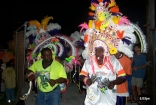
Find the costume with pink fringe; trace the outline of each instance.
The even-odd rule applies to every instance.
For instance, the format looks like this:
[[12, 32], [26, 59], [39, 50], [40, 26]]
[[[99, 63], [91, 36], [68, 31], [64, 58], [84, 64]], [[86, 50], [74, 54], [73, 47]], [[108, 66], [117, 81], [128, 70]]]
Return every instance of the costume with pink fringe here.
[[[121, 76], [125, 76], [124, 70], [119, 62], [114, 56], [118, 51], [123, 53], [130, 58], [133, 57], [133, 50], [132, 52], [133, 46], [137, 40], [141, 43], [141, 52], [146, 53], [147, 51], [147, 45], [145, 36], [142, 32], [138, 26], [130, 22], [126, 16], [119, 12], [119, 8], [116, 3], [115, 0], [91, 0], [91, 4], [90, 8], [93, 12], [89, 12], [89, 15], [92, 19], [89, 20], [88, 24], [84, 22], [83, 24], [79, 25], [81, 28], [81, 33], [83, 30], [84, 36], [81, 37], [84, 41], [85, 50], [82, 53], [84, 59], [86, 59], [85, 63], [80, 74], [92, 79], [93, 83], [93, 84], [88, 87], [86, 87], [87, 89], [87, 93], [85, 101], [85, 105], [115, 105], [116, 103], [116, 94], [114, 90], [117, 88], [115, 86], [113, 90], [108, 89], [107, 84], [110, 80], [111, 81], [116, 79], [116, 74], [119, 78]], [[104, 48], [104, 52], [103, 65], [98, 65], [96, 60], [95, 57], [95, 48], [98, 47], [102, 47]]]
[[78, 74], [80, 73], [81, 68], [83, 64], [82, 65], [79, 61], [82, 59], [79, 57], [83, 55], [81, 55], [84, 47], [84, 42], [81, 38], [82, 35], [83, 37], [83, 33], [76, 31], [70, 35], [70, 38], [73, 40], [71, 41], [75, 47], [76, 55], [75, 53], [75, 57], [76, 59], [72, 62], [74, 62], [73, 65], [74, 63], [74, 68], [72, 72], [71, 71], [72, 78], [72, 82], [74, 82], [78, 88], [79, 89], [79, 93], [81, 94], [83, 89], [82, 86], [82, 84], [79, 80]]

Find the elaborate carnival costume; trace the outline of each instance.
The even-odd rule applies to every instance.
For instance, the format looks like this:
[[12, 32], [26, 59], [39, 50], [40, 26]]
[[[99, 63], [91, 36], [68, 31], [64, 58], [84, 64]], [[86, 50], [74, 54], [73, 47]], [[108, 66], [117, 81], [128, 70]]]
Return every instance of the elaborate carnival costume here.
[[[117, 53], [117, 51], [121, 52], [128, 56], [129, 58], [133, 57], [133, 52], [132, 50], [133, 46], [136, 42], [136, 41], [138, 37], [138, 40], [141, 44], [141, 52], [146, 53], [147, 51], [147, 45], [144, 34], [142, 32], [138, 26], [132, 23], [128, 20], [126, 16], [124, 16], [119, 12], [119, 8], [116, 4], [115, 0], [91, 0], [91, 5], [90, 9], [93, 11], [88, 13], [90, 17], [94, 18], [89, 20], [88, 24], [84, 23], [80, 25], [81, 29], [81, 30], [86, 29], [84, 32], [84, 36], [81, 38], [85, 41], [84, 42], [85, 49], [82, 54], [86, 61], [84, 65], [80, 74], [80, 76], [83, 75], [87, 77], [87, 78], [91, 78], [93, 82], [93, 84], [88, 87], [87, 88], [87, 93], [85, 101], [85, 105], [115, 105], [116, 103], [116, 93], [113, 93], [116, 88], [116, 86], [113, 91], [107, 88], [109, 81], [115, 80], [118, 77], [123, 76], [125, 75], [119, 62], [119, 61], [112, 55]], [[95, 48], [97, 47], [103, 47], [104, 49], [104, 54], [103, 65], [99, 65], [95, 62], [97, 62], [95, 58]], [[85, 83], [87, 79], [85, 77], [84, 81]], [[95, 11], [95, 13], [92, 12]], [[116, 76], [117, 73], [117, 77]]]
[[79, 81], [79, 74], [81, 70], [81, 68], [83, 64], [84, 63], [79, 61], [82, 60], [81, 55], [82, 57], [82, 53], [84, 46], [84, 42], [81, 38], [83, 35], [84, 34], [77, 31], [76, 31], [70, 35], [70, 38], [73, 40], [71, 41], [75, 47], [76, 54], [75, 55], [76, 60], [74, 61], [73, 62], [74, 66], [74, 70], [71, 72], [72, 78], [72, 82], [74, 82], [77, 86], [79, 90], [79, 94], [83, 94], [82, 93], [84, 89], [83, 86], [84, 84], [83, 83]]
[[[67, 35], [62, 35], [60, 31], [61, 27], [59, 24], [55, 23], [48, 23], [50, 19], [53, 19], [53, 17], [49, 16], [50, 17], [46, 16], [41, 22], [41, 23], [36, 20], [33, 20], [29, 21], [29, 27], [27, 27], [28, 32], [27, 30], [26, 36], [29, 42], [28, 45], [28, 50], [29, 50], [27, 54], [27, 59], [28, 67], [30, 67], [33, 63], [34, 61], [42, 59], [41, 56], [41, 50], [44, 48], [50, 48], [52, 51], [52, 58], [58, 61], [64, 65], [64, 69], [66, 70], [66, 73], [71, 72], [73, 69], [72, 59], [74, 62], [75, 58], [75, 48], [71, 41], [70, 37], [66, 36]], [[30, 93], [32, 85], [32, 81], [30, 81], [29, 86], [30, 87], [28, 91], [28, 93], [24, 94], [22, 98], [21, 96], [20, 99], [25, 100], [28, 96]], [[68, 57], [64, 54], [66, 54], [66, 46], [70, 46], [69, 47], [71, 51], [70, 55]], [[65, 84], [60, 84], [61, 90], [61, 92], [65, 92], [65, 88], [66, 88]], [[48, 75], [45, 74], [45, 75], [48, 79]], [[61, 62], [64, 60], [66, 60], [66, 62]], [[38, 75], [39, 74], [36, 74], [36, 78]]]

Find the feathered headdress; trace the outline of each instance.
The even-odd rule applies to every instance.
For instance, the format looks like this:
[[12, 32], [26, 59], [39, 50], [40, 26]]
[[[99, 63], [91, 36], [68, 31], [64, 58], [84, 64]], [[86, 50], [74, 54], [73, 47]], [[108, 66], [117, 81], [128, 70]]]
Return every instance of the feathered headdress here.
[[108, 49], [109, 52], [107, 53], [114, 54], [118, 51], [122, 52], [129, 57], [133, 57], [133, 52], [132, 50], [133, 46], [136, 42], [136, 37], [134, 33], [137, 30], [138, 34], [137, 35], [139, 36], [140, 40], [143, 44], [142, 43], [142, 48], [144, 45], [144, 52], [146, 52], [146, 43], [145, 38], [143, 34], [141, 34], [141, 31], [138, 31], [139, 28], [135, 28], [137, 27], [129, 21], [126, 16], [123, 16], [122, 13], [119, 12], [119, 8], [116, 4], [115, 0], [101, 0], [95, 1], [97, 0], [92, 0], [90, 10], [91, 8], [92, 12], [89, 12], [89, 16], [93, 16], [95, 18], [91, 20], [89, 20], [88, 24], [86, 23], [81, 24], [80, 26], [82, 27], [81, 30], [85, 29], [84, 36], [82, 37], [85, 43], [85, 47], [86, 47], [82, 54], [85, 55], [82, 57], [86, 58], [88, 57], [87, 55], [93, 56], [92, 55], [92, 53], [94, 49], [93, 44], [94, 41], [96, 40], [100, 40], [104, 42], [107, 45]]
[[37, 27], [38, 29], [42, 29], [46, 30], [46, 26], [47, 26], [50, 19], [53, 19], [53, 17], [51, 16], [48, 17], [47, 15], [46, 17], [43, 17], [45, 18], [41, 20], [41, 24], [39, 21], [35, 20], [28, 21], [30, 22], [27, 24], [32, 25], [33, 25]]

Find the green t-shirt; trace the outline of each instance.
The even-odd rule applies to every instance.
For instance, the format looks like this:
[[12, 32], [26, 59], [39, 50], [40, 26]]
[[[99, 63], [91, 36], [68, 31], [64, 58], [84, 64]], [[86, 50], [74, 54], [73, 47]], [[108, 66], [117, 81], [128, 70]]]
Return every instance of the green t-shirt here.
[[39, 89], [43, 92], [49, 92], [53, 90], [54, 88], [58, 86], [58, 84], [56, 84], [52, 87], [49, 83], [47, 77], [45, 76], [48, 72], [50, 75], [49, 74], [50, 78], [51, 79], [55, 79], [53, 80], [60, 78], [60, 77], [64, 78], [68, 78], [67, 77], [66, 73], [62, 64], [61, 64], [57, 61], [53, 60], [52, 64], [48, 67], [45, 69], [43, 68], [42, 64], [42, 60], [43, 59], [39, 60], [33, 63], [29, 68], [29, 70], [32, 70], [37, 76], [37, 82]]

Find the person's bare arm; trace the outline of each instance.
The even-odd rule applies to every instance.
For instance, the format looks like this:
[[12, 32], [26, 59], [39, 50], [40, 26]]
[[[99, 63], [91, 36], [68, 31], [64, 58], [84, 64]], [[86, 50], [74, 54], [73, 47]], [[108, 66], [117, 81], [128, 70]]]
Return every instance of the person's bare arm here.
[[59, 78], [57, 79], [53, 80], [55, 79], [50, 79], [49, 82], [50, 85], [53, 86], [56, 84], [66, 83], [67, 81], [67, 79], [63, 78]]
[[117, 85], [121, 84], [127, 80], [126, 77], [127, 76], [123, 76], [121, 77], [117, 77], [117, 79], [113, 81], [112, 80], [108, 86], [109, 89], [113, 89], [115, 85]]
[[35, 80], [35, 75], [33, 71], [29, 70], [28, 70], [26, 74], [26, 79], [27, 77], [30, 81]]
[[133, 70], [136, 70], [142, 68], [146, 68], [147, 64], [141, 66], [137, 66], [133, 67]]

